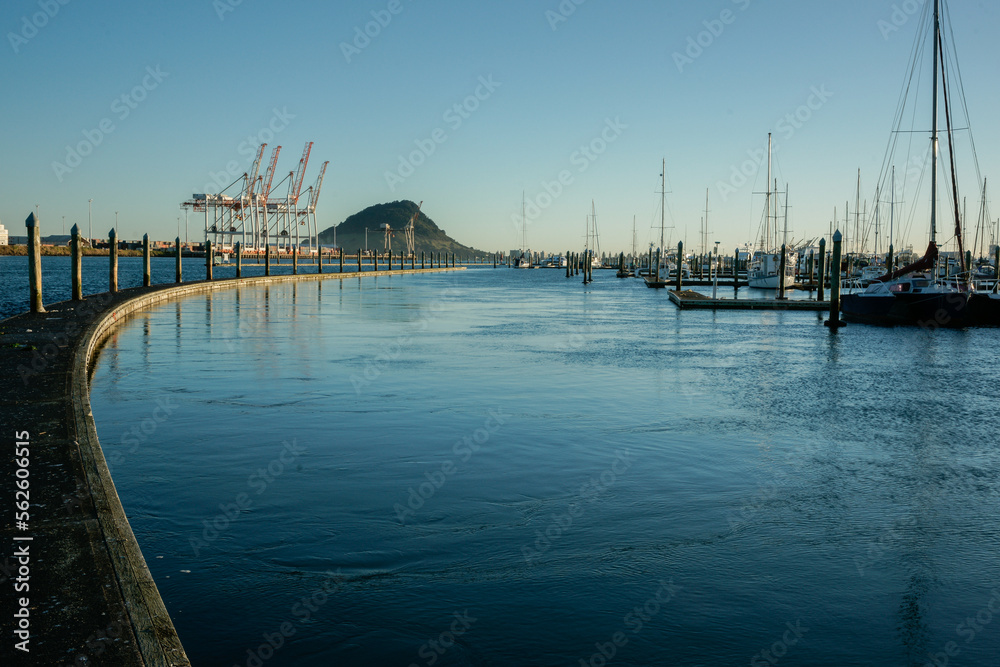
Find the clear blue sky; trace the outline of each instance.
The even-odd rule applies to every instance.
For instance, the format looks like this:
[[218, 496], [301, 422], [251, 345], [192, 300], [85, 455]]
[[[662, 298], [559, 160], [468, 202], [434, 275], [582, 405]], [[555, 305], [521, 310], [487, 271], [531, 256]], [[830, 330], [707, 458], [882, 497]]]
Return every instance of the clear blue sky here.
[[[0, 138], [0, 220], [15, 234], [23, 234], [23, 219], [38, 203], [45, 234], [87, 221], [87, 200], [93, 198], [94, 227], [103, 237], [118, 212], [123, 237], [174, 238], [180, 203], [237, 160], [239, 174], [249, 167], [249, 140], [273, 123], [283, 150], [278, 173], [294, 170], [305, 141], [315, 142], [305, 184], [313, 183], [322, 160], [331, 160], [317, 214], [322, 229], [373, 203], [412, 198], [448, 233], [464, 243], [491, 250], [518, 248], [522, 190], [534, 201], [566, 170], [562, 192], [528, 222], [528, 243], [534, 249], [582, 248], [585, 219], [595, 201], [604, 250], [630, 249], [634, 215], [640, 249], [659, 236], [658, 192], [661, 158], [667, 161], [669, 237], [695, 244], [708, 188], [711, 237], [730, 249], [757, 236], [764, 172], [725, 196], [718, 185], [774, 132], [781, 149], [775, 159], [777, 178], [790, 188], [790, 221], [795, 239], [826, 234], [834, 209], [854, 200], [857, 169], [862, 169], [863, 197], [871, 199], [919, 22], [919, 12], [887, 34], [895, 6], [924, 4], [911, 1], [715, 0], [711, 2], [563, 0], [574, 12], [562, 17], [559, 1], [375, 0], [331, 3], [187, 0], [167, 3], [7, 0], [0, 11], [4, 125]], [[950, 9], [983, 175], [999, 179], [996, 70], [1000, 7], [994, 3], [951, 0]], [[386, 175], [437, 131], [441, 142], [410, 175], [389, 185]], [[814, 89], [831, 93], [797, 129], [778, 121], [809, 101]], [[363, 48], [345, 54], [345, 49], [374, 17], [388, 23]], [[99, 138], [100, 143], [67, 172], [67, 147]], [[708, 29], [701, 54], [679, 67], [675, 57]], [[918, 210], [909, 241], [920, 246], [926, 241], [926, 206]], [[450, 110], [478, 92], [481, 97], [463, 117]], [[591, 161], [579, 148], [605, 140], [605, 150]], [[977, 187], [971, 174], [964, 187], [972, 216]], [[120, 101], [139, 85], [139, 100]], [[192, 215], [191, 238], [200, 223]]]

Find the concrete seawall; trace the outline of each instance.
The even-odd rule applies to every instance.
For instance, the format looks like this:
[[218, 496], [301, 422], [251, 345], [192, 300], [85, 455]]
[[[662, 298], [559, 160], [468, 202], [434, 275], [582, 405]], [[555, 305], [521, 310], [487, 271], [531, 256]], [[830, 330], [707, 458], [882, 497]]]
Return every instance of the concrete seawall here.
[[[41, 664], [186, 665], [190, 664], [130, 527], [104, 459], [90, 407], [89, 372], [104, 340], [131, 314], [162, 302], [223, 289], [297, 281], [338, 280], [463, 270], [451, 268], [267, 276], [155, 286], [89, 296], [82, 302], [68, 301], [50, 305], [45, 313], [26, 313], [0, 322], [0, 417], [5, 451], [15, 453], [4, 457], [2, 493], [18, 510], [7, 515], [0, 573], [4, 617], [14, 620], [14, 629], [25, 628], [22, 636], [6, 634], [0, 645], [0, 664]], [[23, 513], [16, 503], [29, 500]]]

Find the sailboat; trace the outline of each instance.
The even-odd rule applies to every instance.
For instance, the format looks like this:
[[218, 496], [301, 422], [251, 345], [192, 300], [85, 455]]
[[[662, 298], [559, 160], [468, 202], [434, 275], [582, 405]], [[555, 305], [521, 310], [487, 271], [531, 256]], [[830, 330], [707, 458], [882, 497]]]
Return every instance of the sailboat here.
[[[940, 0], [934, 0], [933, 21], [933, 68], [931, 150], [931, 200], [929, 245], [923, 257], [909, 265], [883, 276], [862, 292], [842, 295], [841, 308], [845, 320], [884, 324], [918, 324], [932, 326], [962, 326], [990, 319], [989, 296], [984, 294], [985, 301], [978, 301], [975, 308], [969, 308], [971, 289], [965, 264], [961, 222], [958, 210], [958, 192], [956, 179], [948, 89], [943, 62], [944, 53], [941, 37]], [[958, 244], [961, 269], [960, 279], [937, 278], [939, 263], [939, 250], [937, 244], [937, 201], [939, 76], [941, 83], [940, 90], [944, 98], [953, 190], [955, 202], [955, 234]]]
[[[780, 248], [776, 248], [771, 225], [772, 215], [772, 196], [773, 198], [773, 208], [774, 232], [777, 228], [777, 192], [771, 190], [771, 157], [772, 135], [768, 134], [768, 167], [766, 201], [764, 215], [764, 223], [757, 248], [750, 257], [748, 269], [748, 284], [750, 288], [769, 289], [778, 289], [781, 258]], [[794, 284], [795, 270], [795, 254], [788, 252], [786, 256], [783, 279], [786, 289]], [[787, 190], [786, 193], [785, 231], [784, 235], [787, 242]]]
[[531, 251], [527, 248], [526, 237], [525, 197], [522, 191], [522, 235], [520, 252], [520, 256], [515, 259], [515, 268], [528, 269], [533, 268], [531, 258]]

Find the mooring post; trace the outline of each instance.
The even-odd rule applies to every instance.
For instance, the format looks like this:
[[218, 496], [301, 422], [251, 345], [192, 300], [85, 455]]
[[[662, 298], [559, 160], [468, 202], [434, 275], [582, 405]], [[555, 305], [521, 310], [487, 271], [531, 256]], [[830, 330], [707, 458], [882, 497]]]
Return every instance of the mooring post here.
[[373, 269], [374, 271], [378, 271], [378, 253], [376, 249], [373, 253]]
[[234, 249], [236, 256], [236, 278], [238, 279], [242, 277], [242, 242], [237, 242]]
[[893, 272], [893, 261], [894, 249], [893, 244], [890, 243], [885, 267], [886, 267], [886, 274]]
[[388, 262], [388, 270], [392, 271], [393, 252], [392, 254], [391, 248], [388, 252], [387, 258]]
[[825, 238], [820, 240], [819, 249], [819, 255], [817, 273], [818, 286], [817, 301], [824, 301], [825, 275], [826, 242]]
[[213, 280], [214, 258], [214, 248], [211, 241], [207, 240], [205, 245], [206, 265], [206, 280], [210, 281]]
[[842, 236], [839, 230], [834, 233], [833, 240], [833, 258], [831, 266], [831, 282], [830, 317], [824, 324], [834, 330], [845, 324], [840, 319], [840, 295], [841, 283], [840, 268], [842, 248]]
[[972, 255], [971, 250], [966, 250], [965, 265], [967, 273], [966, 280], [971, 283], [972, 277]]
[[292, 260], [293, 276], [298, 274], [298, 246], [291, 246], [292, 250]]
[[739, 254], [739, 247], [734, 251], [733, 262], [733, 267], [732, 271], [733, 275], [733, 282], [734, 290], [738, 290], [739, 286], [738, 276]]
[[358, 272], [361, 273], [362, 271], [362, 252], [360, 248], [359, 247], [357, 255], [358, 263]]
[[342, 248], [338, 248], [339, 268], [339, 272], [342, 273], [344, 272], [344, 252]]
[[658, 248], [656, 252], [656, 256], [655, 281], [660, 282], [661, 249]]
[[415, 250], [414, 252], [410, 254], [411, 265], [410, 267], [411, 271], [416, 269], [415, 268], [415, 261], [416, 257]]
[[425, 258], [425, 251], [421, 251], [421, 270], [425, 270], [426, 269]]
[[264, 248], [264, 254], [265, 276], [271, 276], [270, 263], [270, 257], [269, 242], [266, 242]]
[[777, 300], [785, 300], [785, 280], [786, 258], [786, 248], [785, 244], [782, 244], [780, 254], [778, 278], [778, 289]]
[[182, 249], [179, 235], [176, 239], [176, 251], [175, 274], [175, 282], [179, 284], [182, 282]]
[[677, 265], [676, 286], [675, 288], [677, 292], [682, 291], [682, 284], [683, 252], [683, 241], [678, 241]]
[[144, 234], [142, 240], [143, 264], [143, 286], [148, 288], [151, 284], [150, 250], [150, 244], [148, 234]]
[[317, 273], [322, 274], [323, 272], [322, 251], [322, 247], [320, 247], [317, 252]]
[[28, 241], [29, 271], [29, 307], [31, 313], [42, 313], [46, 311], [43, 305], [42, 294], [42, 281], [40, 239], [40, 227], [33, 211], [26, 219], [25, 224], [27, 229]]
[[83, 301], [82, 284], [82, 245], [78, 225], [74, 224], [71, 230], [71, 276], [72, 300], [77, 301]]
[[109, 292], [114, 293], [118, 292], [118, 244], [116, 230], [112, 228], [109, 232]]

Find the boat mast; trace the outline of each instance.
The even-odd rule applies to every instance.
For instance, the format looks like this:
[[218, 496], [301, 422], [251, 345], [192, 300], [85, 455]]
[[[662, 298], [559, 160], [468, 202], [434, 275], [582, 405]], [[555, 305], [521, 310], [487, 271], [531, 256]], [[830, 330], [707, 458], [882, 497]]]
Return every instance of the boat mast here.
[[890, 212], [890, 241], [889, 239], [890, 244], [894, 244], [894, 232], [893, 228], [894, 222], [894, 207], [895, 169], [895, 165], [892, 168], [892, 174]]
[[787, 245], [788, 225], [788, 185], [786, 182], [784, 214], [783, 245]]
[[660, 249], [661, 256], [662, 255], [664, 246], [664, 233], [665, 211], [665, 159], [663, 157], [661, 175], [661, 226]]
[[708, 232], [708, 224], [709, 202], [709, 188], [706, 188], [706, 203], [705, 208], [704, 227], [702, 249], [702, 254], [704, 255], [706, 251], [707, 240]]
[[855, 243], [855, 255], [859, 254], [864, 251], [860, 244], [860, 167], [858, 170], [856, 196], [856, 204], [855, 215], [856, 219], [854, 239]]
[[938, 143], [938, 70], [939, 66], [938, 43], [940, 31], [939, 0], [934, 0], [934, 33], [932, 49], [933, 53], [932, 126], [932, 153], [931, 162], [932, 172], [931, 185], [932, 189], [931, 196], [931, 212], [930, 219], [931, 223], [930, 238], [930, 244], [936, 244], [936, 206]]
[[765, 226], [765, 231], [761, 238], [761, 252], [765, 252], [765, 243], [771, 243], [770, 217], [771, 213], [770, 205], [771, 207], [771, 158], [772, 136], [770, 132], [768, 135], [768, 163], [766, 189]]

